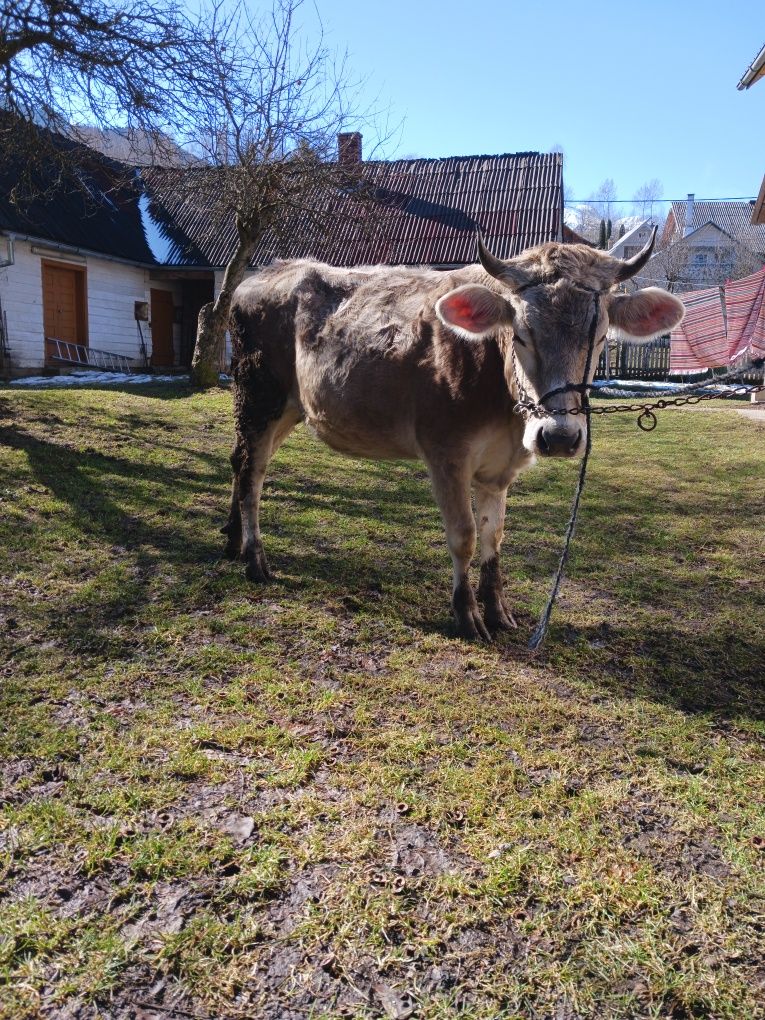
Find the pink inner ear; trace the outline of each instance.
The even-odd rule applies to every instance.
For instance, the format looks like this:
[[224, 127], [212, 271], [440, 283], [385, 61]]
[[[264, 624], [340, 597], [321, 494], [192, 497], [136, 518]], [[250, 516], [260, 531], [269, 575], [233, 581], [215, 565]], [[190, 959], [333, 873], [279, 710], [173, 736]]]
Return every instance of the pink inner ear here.
[[441, 304], [441, 312], [446, 320], [452, 325], [470, 332], [478, 334], [486, 331], [496, 324], [498, 317], [496, 303], [490, 294], [482, 289], [476, 288], [476, 291], [459, 291], [445, 297]]
[[641, 331], [647, 334], [652, 333], [669, 327], [675, 321], [672, 315], [673, 307], [658, 302], [648, 306], [638, 321], [639, 327]]
[[629, 335], [637, 337], [645, 337], [668, 331], [674, 327], [682, 316], [682, 306], [671, 296], [660, 293], [651, 293], [643, 291], [629, 296], [619, 296], [614, 304], [611, 319], [612, 323]]

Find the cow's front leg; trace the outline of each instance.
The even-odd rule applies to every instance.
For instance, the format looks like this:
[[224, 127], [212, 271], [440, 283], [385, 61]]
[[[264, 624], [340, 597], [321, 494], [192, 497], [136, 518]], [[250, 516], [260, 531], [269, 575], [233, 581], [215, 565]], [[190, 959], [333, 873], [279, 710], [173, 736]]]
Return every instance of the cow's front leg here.
[[509, 630], [517, 626], [504, 597], [503, 584], [499, 564], [499, 552], [504, 533], [507, 489], [498, 489], [476, 484], [475, 488], [476, 514], [479, 528], [481, 565], [478, 597], [484, 607], [484, 620], [489, 630]]
[[463, 638], [490, 641], [491, 637], [483, 621], [469, 577], [469, 567], [475, 551], [476, 533], [470, 498], [470, 483], [467, 470], [452, 464], [444, 464], [437, 467], [430, 466], [434, 494], [440, 510], [445, 527], [447, 542], [453, 565], [453, 585], [452, 606], [459, 634]]

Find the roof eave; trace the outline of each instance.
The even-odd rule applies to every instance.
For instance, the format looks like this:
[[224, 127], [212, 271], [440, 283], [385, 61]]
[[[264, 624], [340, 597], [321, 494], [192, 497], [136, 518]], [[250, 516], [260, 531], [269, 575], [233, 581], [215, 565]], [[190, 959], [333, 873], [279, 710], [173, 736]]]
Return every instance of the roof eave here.
[[758, 80], [765, 75], [765, 47], [764, 45], [737, 85], [737, 89], [741, 91], [747, 89]]
[[757, 199], [756, 199], [751, 219], [752, 225], [765, 225], [765, 176], [764, 176]]
[[23, 241], [46, 248], [62, 255], [96, 258], [151, 271], [164, 270], [188, 270], [209, 273], [218, 269], [225, 269], [225, 266], [217, 267], [203, 266], [191, 264], [160, 263], [156, 261], [144, 261], [118, 256], [88, 248], [75, 246], [52, 240], [43, 236], [24, 233], [7, 227], [0, 226], [0, 236], [12, 238], [17, 241]]

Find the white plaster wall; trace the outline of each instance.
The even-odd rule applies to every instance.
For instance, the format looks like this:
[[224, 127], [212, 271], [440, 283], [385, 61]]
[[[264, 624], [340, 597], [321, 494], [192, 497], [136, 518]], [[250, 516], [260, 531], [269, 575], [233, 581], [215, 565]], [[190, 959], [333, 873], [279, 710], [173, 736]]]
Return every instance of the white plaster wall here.
[[[41, 367], [44, 362], [42, 283], [40, 256], [32, 255], [30, 243], [25, 242], [15, 242], [15, 264], [0, 270], [0, 301], [7, 320], [8, 338], [13, 369], [24, 367]], [[6, 257], [5, 243], [0, 248], [0, 257]]]
[[[134, 315], [135, 301], [149, 301], [149, 283], [147, 270], [90, 256], [87, 258], [88, 342], [90, 347], [137, 359], [141, 358], [139, 330]], [[151, 353], [151, 335], [148, 323], [141, 323], [149, 357]]]
[[[134, 315], [135, 301], [150, 302], [150, 288], [173, 291], [176, 306], [181, 304], [180, 285], [171, 281], [150, 280], [149, 270], [92, 256], [67, 258], [65, 254], [45, 248], [44, 242], [34, 243], [34, 247], [45, 254], [32, 253], [33, 242], [16, 240], [14, 247], [14, 265], [0, 269], [0, 302], [6, 315], [13, 374], [23, 370], [43, 368], [45, 359], [42, 293], [42, 259], [67, 263], [85, 268], [88, 315], [88, 343], [90, 347], [123, 355], [141, 361], [139, 330]], [[151, 329], [148, 322], [142, 322], [141, 326], [149, 359], [151, 355]], [[180, 345], [180, 326], [174, 326], [174, 344], [177, 362]], [[0, 242], [0, 260], [6, 256], [5, 245]]]

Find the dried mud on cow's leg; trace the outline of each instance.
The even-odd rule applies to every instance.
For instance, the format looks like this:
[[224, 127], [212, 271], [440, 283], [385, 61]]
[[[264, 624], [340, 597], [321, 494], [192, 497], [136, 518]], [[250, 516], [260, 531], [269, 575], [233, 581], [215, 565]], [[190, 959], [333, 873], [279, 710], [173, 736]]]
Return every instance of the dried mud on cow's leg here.
[[512, 630], [517, 628], [517, 624], [505, 599], [498, 558], [493, 557], [481, 564], [478, 594], [478, 600], [484, 604], [484, 619], [487, 627], [490, 631], [499, 630]]

